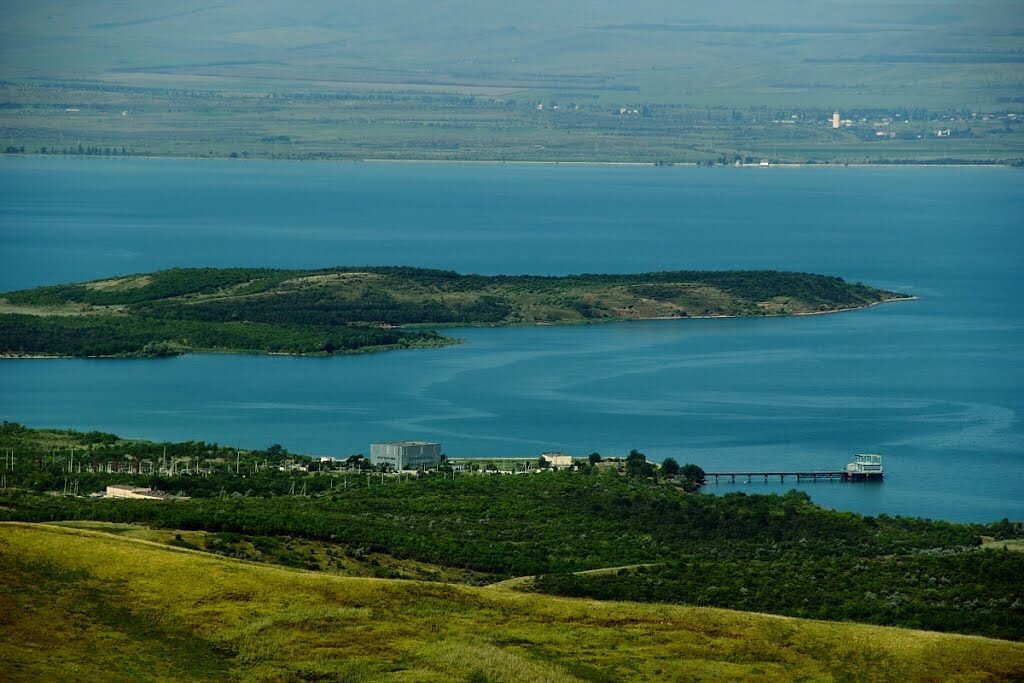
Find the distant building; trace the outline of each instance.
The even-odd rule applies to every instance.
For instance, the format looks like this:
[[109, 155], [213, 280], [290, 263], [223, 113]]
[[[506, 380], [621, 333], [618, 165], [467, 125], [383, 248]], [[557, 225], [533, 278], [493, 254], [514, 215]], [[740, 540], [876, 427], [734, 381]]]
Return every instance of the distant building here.
[[840, 115], [841, 114], [837, 111], [832, 114], [831, 121], [832, 128], [836, 129], [840, 128], [841, 120]]
[[439, 465], [441, 452], [439, 443], [420, 441], [396, 441], [394, 442], [371, 443], [370, 448], [371, 464], [397, 470], [422, 467], [431, 468]]
[[174, 497], [164, 492], [156, 491], [149, 488], [145, 488], [128, 485], [108, 485], [106, 488], [106, 497], [111, 498], [137, 499], [154, 500], [168, 500]]
[[553, 467], [571, 467], [573, 464], [573, 457], [560, 452], [545, 452], [540, 456]]

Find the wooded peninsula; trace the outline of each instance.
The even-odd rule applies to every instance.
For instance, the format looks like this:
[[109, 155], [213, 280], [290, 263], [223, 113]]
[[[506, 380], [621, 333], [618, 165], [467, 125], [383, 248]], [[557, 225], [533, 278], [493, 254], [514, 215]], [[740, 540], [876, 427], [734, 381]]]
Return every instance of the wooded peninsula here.
[[337, 267], [315, 270], [180, 268], [75, 284], [40, 287], [0, 295], [0, 354], [6, 356], [155, 357], [194, 352], [329, 354], [445, 345], [458, 342], [426, 327], [465, 325], [536, 325], [672, 318], [741, 317], [813, 314], [854, 309], [912, 297], [825, 275], [775, 271], [674, 271], [634, 274], [586, 274], [562, 276], [460, 274], [452, 271], [404, 267]]

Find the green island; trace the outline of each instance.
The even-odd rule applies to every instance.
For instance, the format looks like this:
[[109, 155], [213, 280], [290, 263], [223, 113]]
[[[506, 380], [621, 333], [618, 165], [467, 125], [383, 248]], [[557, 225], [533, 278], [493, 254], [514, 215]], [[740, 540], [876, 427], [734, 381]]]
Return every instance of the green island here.
[[189, 352], [235, 352], [301, 354], [324, 354], [445, 345], [457, 341], [425, 328], [458, 325], [532, 325], [644, 319], [815, 314], [853, 309], [910, 297], [829, 276], [775, 271], [676, 271], [634, 274], [585, 274], [565, 276], [503, 275], [463, 275], [450, 271], [403, 267], [339, 267], [315, 270], [181, 268], [75, 284], [40, 287], [0, 295], [0, 355], [11, 356], [166, 356]]
[[[128, 440], [107, 433], [41, 430], [3, 422], [0, 445], [5, 455], [0, 505], [0, 558], [6, 570], [0, 598], [0, 671], [6, 680], [36, 680], [71, 671], [83, 677], [112, 672], [151, 679], [568, 681], [657, 680], [844, 680], [860, 674], [866, 680], [1011, 680], [1024, 675], [1023, 527], [1018, 523], [965, 524], [881, 515], [874, 517], [823, 509], [798, 491], [775, 495], [689, 493], [686, 477], [696, 466], [657, 465], [634, 451], [619, 472], [597, 454], [558, 470], [512, 476], [483, 467], [457, 472], [444, 464], [433, 472], [377, 473], [359, 453], [328, 465], [274, 446], [242, 451], [204, 442], [162, 443]], [[142, 486], [166, 493], [164, 501], [91, 497], [113, 484]]]

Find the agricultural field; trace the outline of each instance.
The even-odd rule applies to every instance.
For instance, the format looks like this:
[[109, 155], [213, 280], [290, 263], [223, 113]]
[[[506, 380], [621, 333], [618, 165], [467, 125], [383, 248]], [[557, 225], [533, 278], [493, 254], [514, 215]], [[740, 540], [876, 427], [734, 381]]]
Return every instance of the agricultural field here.
[[[153, 10], [116, 11], [90, 3], [40, 2], [10, 12], [0, 34], [0, 148], [17, 153], [315, 159], [394, 159], [728, 164], [765, 159], [780, 163], [1011, 163], [1024, 157], [1021, 12], [1012, 0], [989, 0], [975, 5], [939, 0], [924, 5], [871, 2], [817, 8], [794, 2], [784, 9], [752, 2], [670, 8], [650, 0], [625, 5], [604, 0], [577, 7], [538, 2], [518, 3], [514, 9], [459, 2], [426, 8], [407, 0], [336, 7], [309, 3], [287, 9], [232, 1], [213, 6], [188, 0], [175, 0]], [[836, 109], [849, 124], [834, 130], [827, 121]]]
[[0, 528], [0, 560], [5, 565], [5, 590], [0, 599], [0, 674], [6, 680], [134, 678], [141, 680], [245, 680], [460, 681], [787, 680], [1007, 680], [1024, 675], [1024, 647], [1019, 643], [899, 629], [810, 621], [715, 609], [577, 600], [437, 583], [340, 577], [248, 563], [86, 530], [4, 523]]

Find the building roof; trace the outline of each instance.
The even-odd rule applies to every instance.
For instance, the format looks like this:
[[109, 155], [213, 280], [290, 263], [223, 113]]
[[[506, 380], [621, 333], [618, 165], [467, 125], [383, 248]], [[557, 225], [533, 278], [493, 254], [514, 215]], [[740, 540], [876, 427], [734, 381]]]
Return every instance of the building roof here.
[[175, 498], [171, 494], [162, 491], [158, 491], [145, 487], [140, 487], [129, 485], [108, 485], [106, 489], [108, 493], [112, 490], [125, 491], [139, 496], [156, 499], [166, 499]]

